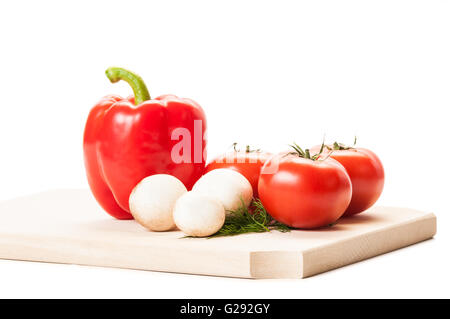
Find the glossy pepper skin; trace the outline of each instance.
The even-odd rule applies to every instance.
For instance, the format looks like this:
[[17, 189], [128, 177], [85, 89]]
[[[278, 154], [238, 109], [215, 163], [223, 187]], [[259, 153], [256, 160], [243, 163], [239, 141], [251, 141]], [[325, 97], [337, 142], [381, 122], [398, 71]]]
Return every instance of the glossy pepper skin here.
[[[202, 108], [195, 102], [189, 99], [179, 98], [173, 95], [164, 95], [151, 100], [148, 91], [142, 94], [140, 85], [145, 86], [140, 78], [136, 79], [137, 75], [123, 69], [111, 68], [106, 71], [111, 81], [126, 80], [132, 87], [136, 96], [126, 99], [113, 95], [107, 96], [102, 99], [91, 109], [85, 127], [83, 149], [88, 182], [94, 196], [104, 210], [117, 219], [132, 219], [128, 202], [131, 191], [143, 178], [155, 174], [170, 174], [181, 180], [187, 188], [191, 189], [196, 180], [204, 173], [206, 156], [206, 138], [204, 134], [206, 130], [206, 119]], [[191, 161], [181, 162], [172, 158], [172, 148], [183, 139], [180, 135], [171, 136], [174, 130], [182, 128], [190, 133]], [[111, 69], [116, 73], [112, 75], [107, 72]], [[126, 79], [120, 72], [125, 73]]]

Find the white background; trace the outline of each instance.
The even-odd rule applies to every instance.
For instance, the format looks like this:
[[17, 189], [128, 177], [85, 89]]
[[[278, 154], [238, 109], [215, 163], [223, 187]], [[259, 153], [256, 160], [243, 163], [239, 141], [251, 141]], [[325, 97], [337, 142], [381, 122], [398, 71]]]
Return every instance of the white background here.
[[49, 189], [67, 187], [87, 187], [82, 158], [82, 131], [89, 109], [104, 95], [111, 93], [130, 94], [130, 89], [123, 83], [111, 85], [103, 73], [108, 66], [122, 66], [138, 72], [146, 81], [152, 96], [171, 93], [196, 100], [203, 106], [209, 121], [209, 155], [219, 154], [236, 141], [276, 151], [294, 141], [304, 146], [320, 143], [325, 133], [329, 141], [351, 142], [358, 135], [360, 145], [373, 149], [385, 163], [386, 185], [378, 204], [410, 207], [435, 212], [438, 217], [438, 233], [433, 240], [304, 280], [245, 280], [63, 265], [0, 261], [0, 297], [266, 297], [449, 297], [449, 209], [450, 149], [448, 145], [450, 94], [450, 2], [445, 1], [128, 1], [9, 1], [0, 3], [0, 146], [0, 200]]

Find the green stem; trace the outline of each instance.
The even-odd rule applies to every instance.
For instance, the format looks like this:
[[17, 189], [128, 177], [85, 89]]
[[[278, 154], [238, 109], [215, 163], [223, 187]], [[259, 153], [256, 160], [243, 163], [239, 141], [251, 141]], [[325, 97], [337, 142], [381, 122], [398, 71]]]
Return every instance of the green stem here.
[[309, 149], [305, 149], [305, 158], [307, 159], [311, 159], [310, 150]]
[[147, 100], [150, 100], [151, 98], [147, 88], [142, 78], [138, 75], [132, 72], [122, 68], [115, 67], [111, 67], [105, 71], [106, 75], [111, 82], [115, 83], [121, 80], [126, 81], [131, 87], [133, 91], [135, 99], [135, 104], [138, 105]]

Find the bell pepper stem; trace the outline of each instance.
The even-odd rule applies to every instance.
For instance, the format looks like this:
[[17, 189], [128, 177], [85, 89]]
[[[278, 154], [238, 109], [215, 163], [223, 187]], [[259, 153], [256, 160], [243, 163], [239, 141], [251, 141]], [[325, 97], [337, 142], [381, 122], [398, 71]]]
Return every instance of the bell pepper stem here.
[[131, 87], [133, 91], [135, 99], [135, 104], [138, 105], [147, 100], [150, 100], [151, 98], [147, 88], [142, 78], [138, 75], [132, 72], [122, 68], [115, 67], [111, 67], [104, 71], [109, 80], [113, 83], [123, 80], [127, 82]]

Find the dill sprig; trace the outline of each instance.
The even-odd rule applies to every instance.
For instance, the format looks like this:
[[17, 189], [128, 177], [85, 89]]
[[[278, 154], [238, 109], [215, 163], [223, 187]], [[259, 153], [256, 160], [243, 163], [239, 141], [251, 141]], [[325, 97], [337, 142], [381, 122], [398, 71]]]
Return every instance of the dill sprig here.
[[252, 233], [269, 232], [272, 230], [276, 230], [282, 232], [290, 232], [290, 227], [275, 220], [266, 210], [259, 199], [253, 199], [249, 207], [246, 207], [243, 203], [239, 208], [234, 211], [228, 211], [228, 213], [223, 226], [218, 232], [208, 237], [209, 238], [227, 236], [232, 236], [247, 233]]

